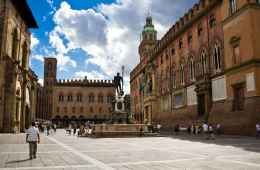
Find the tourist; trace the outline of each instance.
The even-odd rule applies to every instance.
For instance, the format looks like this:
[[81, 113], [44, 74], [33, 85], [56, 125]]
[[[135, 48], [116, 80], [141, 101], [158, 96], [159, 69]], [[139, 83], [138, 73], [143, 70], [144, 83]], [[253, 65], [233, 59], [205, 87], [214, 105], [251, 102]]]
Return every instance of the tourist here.
[[203, 133], [203, 137], [207, 139], [207, 137], [206, 137], [208, 132], [208, 128], [209, 128], [207, 124], [208, 123], [203, 123], [202, 128], [203, 132], [202, 130]]
[[39, 129], [35, 127], [35, 122], [32, 122], [31, 127], [28, 129], [26, 137], [26, 142], [29, 143], [29, 155], [30, 159], [36, 158], [37, 148], [37, 142], [40, 143], [40, 140]]
[[211, 124], [208, 126], [208, 130], [209, 136], [208, 138], [214, 140], [215, 138], [213, 126]]
[[162, 124], [158, 123], [157, 126], [158, 133], [160, 133], [161, 125]]
[[219, 136], [221, 133], [221, 125], [218, 123], [216, 126], [216, 131]]
[[47, 124], [47, 137], [50, 133], [50, 126], [51, 125]]
[[180, 130], [180, 127], [178, 123], [176, 126], [175, 124], [174, 130], [176, 135], [178, 135]]
[[54, 123], [53, 125], [54, 133], [56, 134], [57, 125]]
[[77, 127], [75, 124], [73, 127], [73, 135], [75, 136], [76, 135]]
[[260, 136], [260, 124], [258, 122], [256, 125], [256, 138], [259, 138]]

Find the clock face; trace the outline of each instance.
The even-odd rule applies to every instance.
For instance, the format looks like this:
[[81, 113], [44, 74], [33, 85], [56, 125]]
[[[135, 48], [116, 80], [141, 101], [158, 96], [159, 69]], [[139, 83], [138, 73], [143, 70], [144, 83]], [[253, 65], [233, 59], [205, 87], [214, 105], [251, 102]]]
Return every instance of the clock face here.
[[122, 108], [122, 102], [118, 102], [117, 105], [117, 107], [120, 111]]

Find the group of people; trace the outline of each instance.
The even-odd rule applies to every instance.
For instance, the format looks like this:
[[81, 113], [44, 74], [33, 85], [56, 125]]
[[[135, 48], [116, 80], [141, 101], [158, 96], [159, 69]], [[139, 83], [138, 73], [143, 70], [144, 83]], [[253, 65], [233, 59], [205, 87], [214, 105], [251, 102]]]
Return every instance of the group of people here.
[[69, 126], [65, 129], [66, 133], [67, 134], [71, 135], [72, 133], [75, 137], [75, 135], [80, 136], [87, 136], [92, 134], [93, 129], [92, 122], [91, 124], [88, 120], [83, 126], [83, 124], [79, 125], [75, 124], [69, 124]]
[[180, 131], [184, 130], [183, 129], [187, 131], [187, 133], [191, 135], [192, 134], [196, 135], [203, 134], [203, 136], [207, 139], [215, 139], [215, 134], [221, 135], [220, 134], [222, 133], [221, 126], [220, 124], [216, 124], [214, 127], [213, 124], [209, 124], [205, 122], [201, 124], [199, 123], [195, 123], [190, 125], [186, 128], [182, 128], [179, 124], [176, 124], [174, 127], [174, 133], [178, 135]]

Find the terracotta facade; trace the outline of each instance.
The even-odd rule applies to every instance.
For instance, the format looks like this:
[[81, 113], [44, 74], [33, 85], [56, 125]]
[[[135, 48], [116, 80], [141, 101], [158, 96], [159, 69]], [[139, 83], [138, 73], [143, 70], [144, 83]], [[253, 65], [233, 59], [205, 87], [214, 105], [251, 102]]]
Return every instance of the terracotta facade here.
[[[206, 121], [214, 124], [219, 123], [222, 125], [224, 132], [231, 134], [254, 134], [255, 128], [255, 123], [260, 121], [259, 111], [260, 107], [259, 99], [260, 87], [259, 75], [260, 51], [257, 46], [260, 40], [260, 23], [258, 20], [260, 13], [260, 5], [258, 1], [254, 0], [201, 0], [196, 4], [182, 17], [169, 30], [160, 40], [155, 40], [152, 48], [148, 49], [147, 56], [140, 52], [140, 62], [132, 72], [130, 77], [131, 85], [131, 94], [132, 100], [131, 109], [138, 121], [142, 121], [146, 123], [161, 123], [165, 129], [172, 129], [174, 125], [179, 124], [186, 126], [196, 121]], [[147, 40], [143, 37], [139, 50], [144, 48], [142, 44], [145, 44]]]

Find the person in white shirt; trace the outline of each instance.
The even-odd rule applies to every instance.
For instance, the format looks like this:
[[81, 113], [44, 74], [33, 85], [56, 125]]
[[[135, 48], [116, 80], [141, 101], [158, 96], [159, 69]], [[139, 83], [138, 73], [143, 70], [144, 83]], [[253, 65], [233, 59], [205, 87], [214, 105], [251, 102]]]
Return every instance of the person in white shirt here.
[[258, 122], [256, 125], [256, 138], [259, 138], [260, 136], [260, 124]]
[[32, 122], [31, 126], [28, 130], [26, 136], [26, 142], [29, 143], [29, 155], [30, 159], [36, 158], [37, 148], [37, 142], [40, 143], [40, 137], [38, 128], [35, 127], [35, 122]]

